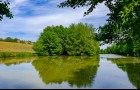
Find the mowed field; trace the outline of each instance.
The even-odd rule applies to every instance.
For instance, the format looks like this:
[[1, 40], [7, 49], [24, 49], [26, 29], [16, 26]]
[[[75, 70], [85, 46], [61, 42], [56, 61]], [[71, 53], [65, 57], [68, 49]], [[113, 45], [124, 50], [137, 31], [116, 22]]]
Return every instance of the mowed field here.
[[11, 42], [6, 42], [0, 41], [0, 52], [25, 52], [34, 53], [36, 52], [32, 49], [32, 45], [28, 44], [17, 43]]

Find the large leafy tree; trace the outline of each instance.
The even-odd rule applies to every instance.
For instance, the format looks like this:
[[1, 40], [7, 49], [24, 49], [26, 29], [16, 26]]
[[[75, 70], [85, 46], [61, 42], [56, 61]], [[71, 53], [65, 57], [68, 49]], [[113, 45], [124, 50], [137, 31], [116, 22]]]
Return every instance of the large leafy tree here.
[[105, 3], [107, 7], [111, 7], [112, 3], [117, 2], [117, 0], [66, 0], [68, 1], [63, 1], [65, 2], [59, 3], [61, 4], [57, 6], [62, 8], [65, 7], [70, 7], [74, 9], [78, 7], [82, 7], [87, 6], [89, 7], [87, 11], [83, 13], [85, 14], [83, 15], [87, 15], [93, 11], [94, 9], [98, 4], [99, 3], [105, 2]]
[[97, 55], [99, 51], [99, 45], [95, 37], [94, 29], [92, 25], [84, 24], [80, 23], [78, 24], [71, 24], [68, 28], [64, 28], [63, 26], [51, 26], [46, 27], [35, 44], [33, 45], [33, 49], [40, 55], [73, 55], [71, 56], [80, 55], [88, 55], [90, 56]]
[[52, 26], [52, 27], [49, 26], [45, 28], [43, 32], [43, 34], [42, 32], [39, 38], [35, 44], [33, 45], [33, 49], [40, 55], [58, 55], [62, 54], [62, 45], [59, 43], [61, 43], [60, 39], [61, 40], [58, 36], [58, 35], [55, 31], [55, 29], [58, 29], [56, 28]]
[[113, 41], [117, 42], [123, 39], [129, 39], [131, 38], [132, 40], [132, 37], [137, 36], [134, 38], [136, 38], [140, 35], [139, 31], [140, 25], [140, 0], [130, 0], [126, 3], [127, 2], [122, 2], [121, 0], [117, 2], [110, 7], [110, 13], [108, 14], [109, 18], [108, 19], [108, 23], [102, 27], [98, 28], [100, 29], [100, 39], [108, 43], [108, 42], [112, 42]]
[[89, 6], [88, 10], [83, 14], [86, 15], [87, 15], [93, 11], [94, 9], [98, 4], [99, 3], [105, 3], [106, 7], [108, 7], [110, 11], [107, 15], [109, 16], [108, 20], [107, 20], [108, 22], [105, 26], [101, 27], [100, 28], [100, 40], [105, 41], [103, 42], [108, 43], [114, 41], [118, 41], [119, 39], [123, 39], [129, 36], [128, 34], [133, 33], [133, 34], [138, 33], [139, 33], [137, 29], [140, 27], [140, 0], [68, 0], [61, 3], [57, 6], [64, 8], [62, 7], [71, 7], [75, 9], [76, 7], [80, 7]]
[[125, 42], [126, 47], [127, 45], [129, 49], [129, 51], [130, 49], [134, 56], [138, 56], [140, 51], [140, 30], [139, 32], [140, 24], [140, 0], [67, 0], [67, 1], [60, 3], [59, 7], [70, 7], [74, 8], [78, 7], [89, 6], [88, 10], [83, 14], [86, 15], [87, 15], [92, 12], [94, 8], [99, 4], [97, 3], [105, 3], [106, 7], [111, 11], [107, 14], [108, 16], [108, 20], [107, 18], [108, 23], [101, 27], [99, 27], [98, 40], [102, 42], [103, 44], [107, 43], [111, 43], [120, 44], [123, 42]]
[[[119, 1], [109, 10], [111, 11], [109, 15], [108, 23], [102, 27], [99, 28], [99, 34], [98, 36], [100, 41], [103, 41], [103, 43], [107, 43], [112, 42], [118, 44], [116, 45], [121, 45], [121, 50], [125, 48], [122, 48], [127, 46], [127, 51], [124, 51], [117, 54], [125, 53], [134, 56], [140, 56], [140, 34], [139, 30], [140, 26], [140, 0], [130, 0], [125, 3], [123, 3], [120, 1]], [[128, 51], [130, 52], [127, 52]]]
[[66, 43], [66, 47], [67, 49], [68, 55], [79, 55], [83, 54], [93, 56], [93, 55], [97, 55], [98, 54], [99, 46], [99, 45], [96, 39], [93, 26], [91, 25], [79, 23], [80, 24], [74, 25], [76, 24], [71, 24], [68, 29], [69, 30], [68, 35], [68, 39]]
[[0, 0], [0, 22], [3, 18], [3, 16], [5, 16], [9, 18], [12, 18], [13, 16], [11, 12], [10, 13], [10, 8], [7, 6], [10, 4], [8, 0], [6, 1], [7, 0], [4, 1]]

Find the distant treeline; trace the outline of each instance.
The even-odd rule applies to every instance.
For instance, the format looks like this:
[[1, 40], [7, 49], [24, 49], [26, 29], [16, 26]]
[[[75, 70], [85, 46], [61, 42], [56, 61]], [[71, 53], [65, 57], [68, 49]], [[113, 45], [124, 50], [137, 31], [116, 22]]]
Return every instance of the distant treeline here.
[[124, 39], [124, 40], [119, 41], [117, 44], [113, 44], [112, 46], [108, 47], [105, 49], [103, 50], [102, 48], [100, 51], [101, 54], [109, 54], [109, 53], [122, 55], [131, 56], [140, 57], [140, 44], [138, 43], [131, 43], [135, 41], [134, 40], [130, 40], [128, 41]]
[[0, 38], [0, 41], [10, 42], [23, 43], [28, 44], [32, 44], [35, 43], [29, 40], [21, 40], [17, 38], [14, 38], [8, 37], [4, 39], [2, 38]]

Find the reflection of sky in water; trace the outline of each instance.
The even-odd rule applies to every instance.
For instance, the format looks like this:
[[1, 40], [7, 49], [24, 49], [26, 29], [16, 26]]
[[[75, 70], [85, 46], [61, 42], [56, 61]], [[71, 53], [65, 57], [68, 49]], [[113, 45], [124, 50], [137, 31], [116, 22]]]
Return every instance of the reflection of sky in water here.
[[[65, 81], [60, 82], [62, 83], [55, 83], [51, 82], [47, 84], [45, 84], [42, 80], [43, 78], [38, 74], [42, 71], [35, 70], [36, 66], [33, 66], [33, 62], [27, 63], [22, 62], [22, 63], [15, 65], [17, 64], [12, 64], [9, 66], [7, 66], [1, 63], [0, 66], [0, 89], [7, 88], [12, 88], [10, 89], [17, 88], [23, 88], [27, 89], [36, 88], [40, 88], [57, 89], [61, 89], [61, 88], [65, 89], [69, 89], [73, 88], [75, 89], [79, 88], [75, 85], [71, 86], [69, 82]], [[118, 61], [120, 63], [126, 64], [125, 63], [117, 60], [107, 60], [106, 56], [107, 57], [111, 58], [113, 57], [117, 58], [117, 56], [115, 55], [111, 55], [112, 54], [108, 55], [101, 55], [100, 59], [99, 66], [97, 69], [97, 72], [94, 74], [96, 75], [93, 79], [92, 77], [93, 82], [91, 82], [91, 86], [84, 87], [84, 86], [80, 88], [96, 88], [94, 89], [106, 88], [104, 89], [110, 88], [108, 89], [115, 88], [122, 88], [120, 89], [127, 88], [129, 89], [134, 88], [134, 89], [136, 88], [129, 79], [132, 79], [128, 75], [127, 71], [124, 72], [120, 67], [119, 69], [117, 65]], [[132, 62], [131, 63], [129, 59], [129, 64], [133, 63], [133, 62], [137, 63], [137, 67], [140, 68], [140, 63], [138, 62], [134, 62], [137, 60], [132, 60]], [[132, 75], [133, 74], [137, 74], [137, 75], [139, 74], [135, 73], [137, 71], [133, 71]], [[118, 58], [122, 57], [123, 56], [119, 56]], [[70, 63], [66, 62], [64, 62], [68, 64]], [[126, 58], [125, 61], [127, 61]], [[63, 61], [62, 65], [64, 63]], [[59, 64], [61, 64], [60, 62]], [[44, 72], [43, 74], [45, 74]], [[134, 79], [135, 81], [135, 78]]]
[[[98, 89], [102, 88], [109, 89], [115, 88], [120, 89], [128, 89], [126, 88], [130, 89], [133, 88], [131, 89], [135, 88], [129, 81], [127, 74], [125, 73], [116, 66], [116, 64], [112, 64], [111, 62], [107, 61], [107, 58], [102, 58], [102, 60], [100, 62], [100, 67], [98, 68], [97, 77], [95, 79], [95, 83], [93, 85], [93, 89], [94, 87], [96, 88], [100, 88]], [[114, 55], [116, 59], [116, 57], [114, 54], [113, 57]], [[110, 54], [109, 57], [111, 56]], [[105, 57], [107, 57], [106, 55]]]
[[126, 58], [124, 56], [112, 54], [100, 54], [100, 57], [103, 58]]
[[28, 64], [12, 65], [8, 67], [4, 65], [0, 66], [0, 88], [33, 88], [37, 86], [35, 85], [39, 85], [44, 83], [40, 83], [41, 81], [41, 80], [38, 76], [37, 72], [34, 68], [29, 62]]

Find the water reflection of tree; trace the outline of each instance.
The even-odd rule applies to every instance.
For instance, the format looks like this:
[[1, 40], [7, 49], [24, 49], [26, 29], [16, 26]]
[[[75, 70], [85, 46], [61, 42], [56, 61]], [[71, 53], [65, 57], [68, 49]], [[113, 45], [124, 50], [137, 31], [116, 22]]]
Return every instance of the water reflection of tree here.
[[94, 79], [96, 75], [97, 69], [99, 67], [95, 66], [89, 66], [83, 69], [80, 69], [80, 70], [73, 73], [74, 75], [74, 77], [70, 80], [68, 81], [71, 86], [74, 86], [75, 85], [80, 88], [81, 87], [85, 87], [89, 86], [90, 87], [93, 83]]
[[54, 83], [61, 84], [63, 82], [68, 82], [70, 86], [77, 86], [79, 88], [91, 86], [91, 84], [93, 84], [94, 79], [96, 75], [98, 67], [99, 67], [99, 58], [97, 57], [72, 57], [63, 56], [59, 57], [48, 57], [38, 58], [38, 60], [33, 61], [33, 65], [39, 73], [40, 77], [42, 78], [43, 82], [47, 84]]
[[118, 67], [119, 68], [123, 70], [125, 72], [126, 72], [130, 81], [136, 88], [140, 89], [140, 59], [136, 58], [126, 58], [122, 59], [111, 59], [111, 62], [115, 63]]

